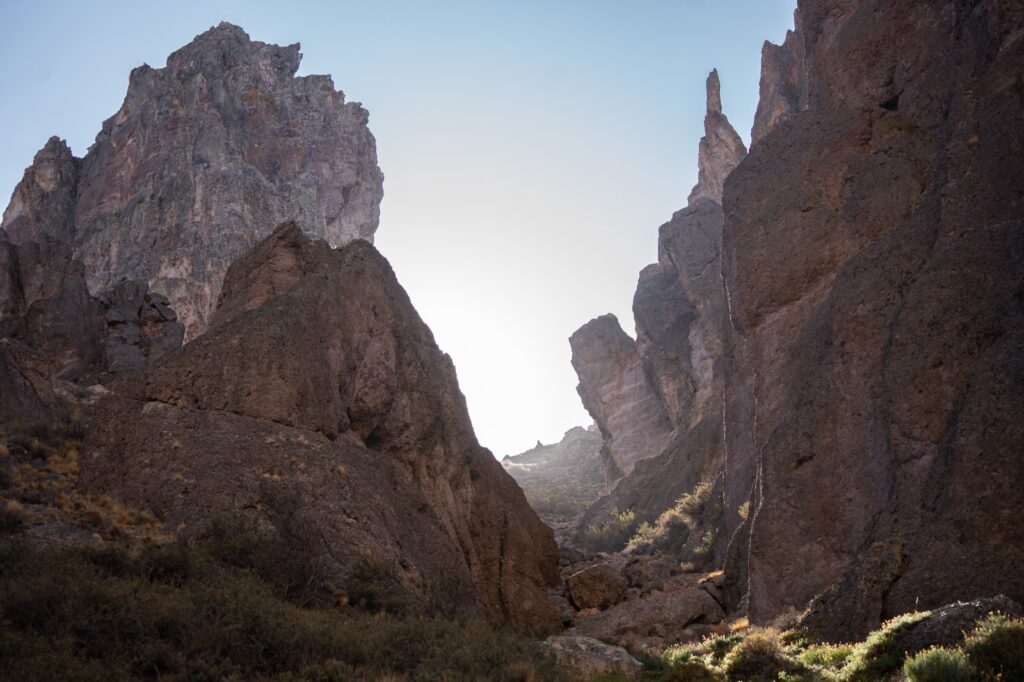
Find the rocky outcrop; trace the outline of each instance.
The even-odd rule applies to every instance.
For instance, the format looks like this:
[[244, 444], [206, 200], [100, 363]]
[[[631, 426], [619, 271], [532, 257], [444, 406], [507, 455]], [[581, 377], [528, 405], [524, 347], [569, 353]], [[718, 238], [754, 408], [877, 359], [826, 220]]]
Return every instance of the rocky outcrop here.
[[552, 659], [560, 679], [583, 682], [595, 679], [611, 678], [637, 682], [643, 678], [643, 665], [621, 647], [610, 645], [590, 637], [558, 635], [547, 638], [540, 647], [543, 656]]
[[585, 429], [577, 426], [566, 432], [560, 442], [549, 445], [538, 444], [534, 448], [518, 455], [504, 457], [501, 464], [522, 488], [531, 506], [541, 519], [553, 529], [560, 545], [569, 545], [581, 515], [591, 503], [601, 495], [605, 487], [604, 469], [601, 454], [603, 439], [595, 425]]
[[597, 564], [567, 576], [565, 580], [571, 600], [578, 609], [606, 608], [620, 602], [625, 597], [628, 584], [626, 578], [618, 571], [606, 564]]
[[558, 582], [557, 553], [551, 532], [530, 509], [521, 490], [491, 454], [477, 443], [450, 359], [440, 351], [385, 260], [364, 240], [334, 250], [324, 241], [307, 239], [296, 223], [285, 224], [229, 269], [212, 329], [131, 380], [113, 383], [114, 395], [98, 405], [84, 450], [82, 481], [91, 489], [148, 509], [170, 525], [192, 533], [221, 512], [249, 513], [314, 574], [313, 586], [327, 581], [340, 586], [354, 562], [366, 556], [398, 566], [406, 587], [422, 596], [445, 584], [454, 602], [474, 601], [495, 619], [545, 630], [561, 628], [549, 591]]
[[808, 94], [805, 69], [804, 46], [800, 29], [800, 12], [794, 12], [795, 29], [788, 32], [782, 45], [776, 45], [768, 41], [763, 44], [761, 59], [760, 94], [751, 133], [751, 145], [756, 144], [772, 130], [798, 112], [807, 108]]
[[84, 158], [76, 160], [63, 142], [53, 137], [39, 153], [14, 193], [1, 223], [15, 245], [47, 236], [71, 244], [74, 257], [84, 264], [88, 287], [95, 295], [125, 279], [140, 280], [168, 298], [192, 339], [206, 328], [228, 265], [284, 220], [295, 219], [303, 230], [336, 246], [354, 239], [371, 239], [377, 226], [383, 179], [376, 161], [375, 142], [366, 125], [368, 114], [358, 103], [347, 102], [328, 76], [294, 77], [301, 57], [298, 44], [282, 47], [251, 41], [241, 28], [222, 22], [170, 56], [164, 68], [138, 67], [132, 71], [125, 100], [119, 111], [106, 122]]
[[660, 453], [671, 434], [671, 424], [660, 398], [649, 380], [634, 341], [623, 331], [614, 315], [609, 314], [592, 320], [575, 332], [570, 339], [573, 366], [580, 380], [577, 390], [587, 410], [595, 420], [605, 438], [603, 454], [607, 482], [612, 483], [631, 471], [638, 461]]
[[[606, 444], [613, 456], [631, 445], [627, 452], [631, 465], [620, 480], [610, 479], [614, 487], [590, 507], [580, 522], [581, 529], [600, 523], [615, 510], [631, 509], [650, 521], [703, 480], [715, 479], [722, 467], [723, 346], [725, 341], [726, 307], [720, 272], [721, 237], [724, 217], [720, 203], [722, 182], [747, 152], [722, 112], [717, 71], [710, 73], [707, 86], [706, 136], [701, 142], [699, 183], [690, 195], [690, 203], [659, 229], [658, 262], [642, 270], [633, 303], [636, 332], [635, 343], [606, 317], [588, 323], [570, 339], [584, 403], [606, 435]], [[608, 339], [601, 348], [613, 347], [615, 351], [587, 355], [576, 350], [592, 339]], [[725, 490], [717, 485], [714, 494], [721, 495]]]
[[722, 112], [719, 77], [716, 69], [711, 71], [706, 83], [707, 95], [707, 104], [704, 124], [705, 128], [705, 136], [700, 140], [698, 162], [698, 182], [688, 197], [688, 203], [692, 204], [703, 197], [720, 204], [725, 180], [732, 171], [746, 155], [747, 151], [741, 139]]
[[[758, 623], [815, 599], [813, 626], [826, 637], [855, 640], [893, 614], [997, 593], [1024, 599], [1024, 576], [1011, 568], [1024, 562], [1024, 528], [1017, 520], [1024, 509], [1024, 436], [1019, 417], [1024, 410], [1024, 309], [1021, 305], [1024, 244], [1021, 179], [1024, 175], [1023, 14], [1007, 3], [981, 2], [969, 6], [920, 2], [896, 5], [866, 0], [807, 0], [799, 4], [797, 27], [782, 49], [798, 77], [786, 80], [788, 95], [768, 86], [753, 151], [726, 181], [722, 269], [732, 325], [726, 355], [726, 516], [733, 539], [727, 570], [732, 595]], [[746, 522], [735, 511], [750, 504]], [[788, 71], [770, 63], [765, 73]]]

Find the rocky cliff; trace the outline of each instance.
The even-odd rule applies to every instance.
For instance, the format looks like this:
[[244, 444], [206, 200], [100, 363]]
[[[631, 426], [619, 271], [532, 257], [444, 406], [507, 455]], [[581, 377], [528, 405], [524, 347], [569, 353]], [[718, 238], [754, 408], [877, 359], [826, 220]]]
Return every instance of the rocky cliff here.
[[294, 218], [303, 230], [336, 246], [356, 238], [371, 239], [377, 226], [383, 179], [376, 161], [375, 141], [366, 125], [368, 114], [358, 103], [347, 102], [328, 76], [294, 77], [301, 58], [298, 44], [282, 47], [252, 41], [241, 28], [222, 22], [168, 57], [165, 68], [139, 67], [131, 72], [127, 95], [119, 111], [107, 120], [84, 158], [76, 160], [63, 142], [53, 137], [38, 154], [14, 192], [1, 224], [14, 244], [38, 240], [45, 235], [72, 245], [73, 256], [84, 264], [89, 290], [96, 294], [126, 278], [142, 281], [169, 299], [192, 339], [207, 327], [227, 267], [279, 223]]
[[522, 488], [532, 508], [544, 522], [552, 528], [560, 545], [571, 545], [573, 533], [583, 512], [605, 491], [605, 478], [602, 457], [603, 438], [596, 426], [587, 428], [575, 427], [566, 432], [559, 442], [548, 445], [539, 443], [533, 448], [520, 454], [502, 458], [502, 465]]
[[559, 627], [548, 591], [558, 581], [556, 548], [551, 532], [530, 509], [521, 490], [491, 454], [477, 443], [450, 359], [439, 350], [382, 256], [361, 239], [335, 251], [325, 241], [307, 239], [295, 223], [286, 223], [229, 269], [212, 329], [142, 373], [112, 384], [113, 393], [92, 411], [81, 477], [88, 490], [112, 495], [147, 510], [188, 536], [221, 513], [242, 512], [262, 523], [308, 574], [311, 585], [342, 583], [354, 562], [366, 556], [398, 566], [407, 589], [427, 595], [438, 585], [447, 585], [454, 603], [479, 604], [495, 619], [545, 630]]
[[[814, 601], [806, 623], [837, 638], [859, 637], [893, 613], [999, 593], [1022, 599], [1024, 537], [1019, 519], [1024, 507], [1024, 435], [1019, 422], [1024, 404], [1022, 275], [1024, 271], [1024, 80], [1024, 12], [1013, 3], [886, 3], [867, 0], [804, 0], [798, 5], [796, 29], [781, 47], [767, 47], [753, 151], [725, 183], [724, 274], [732, 333], [726, 358], [727, 520], [733, 539], [727, 571], [736, 598], [757, 622]], [[749, 500], [753, 512], [744, 524], [734, 510]]]
[[704, 479], [717, 477], [722, 463], [723, 328], [725, 323], [725, 299], [720, 274], [720, 261], [723, 215], [720, 203], [723, 182], [745, 155], [747, 150], [721, 110], [719, 75], [714, 71], [708, 76], [705, 127], [698, 159], [698, 184], [691, 190], [688, 206], [676, 213], [658, 232], [658, 261], [641, 271], [633, 304], [637, 340], [628, 337], [610, 315], [596, 319], [577, 331], [570, 340], [584, 404], [606, 436], [606, 447], [613, 463], [629, 462], [609, 471], [619, 476], [609, 477], [610, 493], [594, 503], [583, 518], [582, 527], [602, 522], [613, 509], [630, 509], [651, 520]]

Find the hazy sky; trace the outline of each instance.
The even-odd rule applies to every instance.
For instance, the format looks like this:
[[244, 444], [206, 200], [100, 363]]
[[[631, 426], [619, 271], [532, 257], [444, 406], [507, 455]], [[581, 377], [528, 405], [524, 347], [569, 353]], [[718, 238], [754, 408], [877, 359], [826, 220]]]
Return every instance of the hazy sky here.
[[720, 69], [724, 111], [747, 142], [757, 99], [760, 51], [765, 38], [780, 43], [791, 24], [795, 0], [444, 1], [274, 2], [61, 2], [0, 0], [0, 131], [0, 190], [3, 206], [36, 150], [53, 134], [66, 138], [77, 156], [84, 155], [104, 120], [120, 108], [130, 69], [142, 63], [163, 67], [167, 55], [222, 19], [241, 25], [253, 39], [280, 44], [301, 42], [304, 57], [299, 74], [329, 73], [346, 96], [367, 106], [386, 182], [377, 242], [442, 348], [453, 357], [480, 441], [499, 457], [559, 439], [567, 428], [591, 422], [578, 400], [567, 338], [576, 328], [597, 315], [612, 311], [632, 335], [631, 301], [639, 270], [656, 259], [657, 228], [684, 204], [696, 177], [696, 158], [704, 111], [704, 81], [711, 67]]

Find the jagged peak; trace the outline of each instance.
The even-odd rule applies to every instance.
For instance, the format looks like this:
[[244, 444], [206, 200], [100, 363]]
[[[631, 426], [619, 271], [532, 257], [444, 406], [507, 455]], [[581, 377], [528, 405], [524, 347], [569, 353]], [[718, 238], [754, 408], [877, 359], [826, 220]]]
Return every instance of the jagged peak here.
[[722, 113], [722, 108], [720, 90], [720, 81], [717, 69], [712, 69], [706, 81], [707, 103], [707, 112], [711, 112]]

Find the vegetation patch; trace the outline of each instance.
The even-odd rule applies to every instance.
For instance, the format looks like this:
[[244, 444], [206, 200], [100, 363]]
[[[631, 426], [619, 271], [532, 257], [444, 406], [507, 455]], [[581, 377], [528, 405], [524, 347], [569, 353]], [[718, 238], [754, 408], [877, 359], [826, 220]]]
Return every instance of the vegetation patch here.
[[581, 534], [580, 543], [584, 549], [593, 552], [613, 552], [621, 550], [640, 524], [640, 520], [635, 512], [631, 510], [621, 511], [613, 509], [608, 520], [599, 524], [592, 524]]
[[965, 654], [959, 649], [948, 649], [937, 647], [933, 647], [920, 652], [912, 657], [907, 659], [903, 667], [904, 674], [910, 682], [971, 682], [977, 678]]

